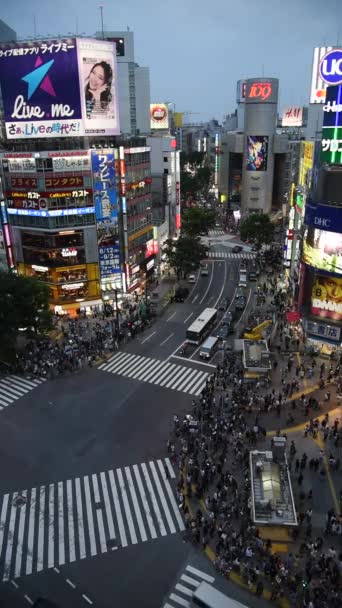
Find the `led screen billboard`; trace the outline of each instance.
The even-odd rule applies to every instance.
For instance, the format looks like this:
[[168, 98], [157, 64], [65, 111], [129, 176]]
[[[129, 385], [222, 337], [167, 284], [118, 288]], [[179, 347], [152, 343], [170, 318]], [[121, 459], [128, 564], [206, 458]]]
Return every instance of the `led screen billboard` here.
[[327, 88], [326, 93], [326, 99], [325, 104], [323, 107], [323, 127], [342, 127], [342, 84], [337, 86], [332, 86]]
[[342, 276], [342, 234], [330, 232], [311, 227], [306, 229], [303, 246], [303, 261], [307, 264], [328, 273], [341, 274]]
[[163, 103], [155, 104], [150, 104], [150, 128], [154, 130], [157, 129], [168, 129], [169, 123], [168, 125], [169, 121], [168, 106]]
[[5, 43], [0, 45], [0, 84], [3, 101], [6, 135], [8, 139], [17, 139], [73, 137], [97, 133], [111, 135], [119, 133], [116, 81], [117, 76], [115, 51], [113, 43], [103, 41], [69, 38], [55, 40]]
[[324, 127], [322, 130], [322, 136], [320, 156], [320, 161], [325, 163], [334, 164], [342, 164], [342, 127]]
[[247, 136], [246, 148], [247, 150], [246, 169], [249, 171], [267, 171], [268, 140], [269, 138], [266, 136], [258, 136]]
[[342, 321], [342, 279], [337, 277], [325, 276], [316, 276], [312, 287], [311, 310], [312, 315], [337, 321]]

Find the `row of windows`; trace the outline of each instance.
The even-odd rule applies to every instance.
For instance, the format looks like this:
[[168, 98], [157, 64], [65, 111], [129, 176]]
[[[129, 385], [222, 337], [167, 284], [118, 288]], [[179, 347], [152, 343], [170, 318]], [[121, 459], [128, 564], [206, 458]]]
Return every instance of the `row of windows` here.
[[152, 218], [152, 217], [151, 213], [147, 214], [147, 215], [140, 218], [134, 218], [128, 222], [128, 233], [131, 234], [141, 229], [150, 224], [151, 224]]
[[49, 217], [50, 218], [31, 216], [10, 216], [10, 223], [15, 226], [22, 226], [47, 229], [62, 228], [72, 228], [76, 226], [84, 226], [88, 225], [90, 226], [95, 224], [95, 219], [94, 214], [86, 214], [84, 215], [75, 216]]

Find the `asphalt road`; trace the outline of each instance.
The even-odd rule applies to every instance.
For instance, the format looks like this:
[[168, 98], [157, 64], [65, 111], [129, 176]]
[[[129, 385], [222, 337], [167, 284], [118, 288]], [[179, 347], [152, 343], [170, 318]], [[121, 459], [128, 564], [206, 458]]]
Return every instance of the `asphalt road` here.
[[[0, 484], [1, 506], [0, 551], [0, 607], [19, 608], [30, 605], [40, 594], [52, 599], [62, 608], [126, 606], [130, 608], [161, 608], [180, 574], [187, 564], [202, 560], [201, 568], [209, 572], [212, 567], [182, 539], [184, 524], [178, 509], [173, 468], [167, 457], [166, 445], [174, 413], [181, 415], [191, 407], [191, 391], [187, 389], [189, 377], [198, 387], [210, 369], [196, 362], [173, 357], [184, 340], [186, 329], [205, 307], [215, 307], [223, 296], [233, 297], [238, 278], [239, 260], [209, 262], [209, 277], [199, 276], [185, 304], [171, 304], [151, 328], [129, 344], [121, 355], [132, 369], [129, 378], [126, 364], [119, 365], [119, 373], [90, 369], [71, 376], [43, 383], [1, 412], [0, 441]], [[146, 368], [145, 375], [156, 365], [160, 367], [159, 378], [166, 374], [166, 379], [159, 384], [152, 380], [139, 381], [136, 370]], [[233, 588], [232, 592], [241, 601], [249, 596]], [[178, 380], [172, 384], [172, 374]]]

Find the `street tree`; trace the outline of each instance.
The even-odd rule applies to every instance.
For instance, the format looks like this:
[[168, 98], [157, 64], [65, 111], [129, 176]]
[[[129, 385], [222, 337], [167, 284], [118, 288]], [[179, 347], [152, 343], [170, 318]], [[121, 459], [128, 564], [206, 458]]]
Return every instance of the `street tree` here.
[[206, 257], [207, 253], [206, 247], [202, 245], [199, 238], [186, 235], [182, 235], [176, 240], [170, 239], [166, 241], [166, 245], [163, 250], [163, 252], [170, 267], [174, 269], [177, 275], [178, 280], [183, 275], [184, 277], [198, 268], [202, 259]]
[[184, 201], [195, 200], [199, 194], [207, 195], [210, 187], [212, 172], [209, 166], [205, 164], [205, 154], [202, 152], [193, 152], [189, 154], [181, 153], [181, 190], [182, 196]]
[[274, 225], [271, 221], [268, 215], [259, 213], [253, 213], [240, 222], [240, 236], [243, 241], [250, 241], [260, 246], [263, 244], [267, 244], [273, 241], [274, 235]]
[[181, 226], [182, 232], [190, 236], [197, 236], [202, 233], [207, 233], [209, 229], [213, 228], [215, 225], [215, 214], [213, 211], [204, 209], [199, 207], [192, 207], [185, 210], [182, 215], [182, 222]]
[[6, 345], [6, 349], [14, 346], [15, 341], [19, 328], [26, 328], [37, 334], [42, 334], [52, 328], [52, 314], [49, 309], [49, 287], [33, 278], [19, 275], [9, 272], [0, 271], [0, 341], [2, 345]]

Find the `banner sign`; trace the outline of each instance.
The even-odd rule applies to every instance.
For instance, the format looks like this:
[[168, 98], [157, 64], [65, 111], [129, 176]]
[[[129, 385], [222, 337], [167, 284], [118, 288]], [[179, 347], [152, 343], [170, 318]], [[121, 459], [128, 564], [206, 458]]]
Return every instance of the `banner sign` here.
[[319, 338], [324, 338], [336, 342], [340, 341], [341, 328], [336, 326], [332, 326], [325, 323], [319, 323], [308, 320], [304, 320], [304, 324], [305, 328], [308, 333], [316, 336]]
[[[325, 104], [323, 108], [324, 113], [323, 116], [323, 127], [342, 127], [342, 84], [337, 86], [332, 86], [327, 88], [326, 93], [326, 100]], [[323, 138], [324, 136], [324, 130], [323, 132]]]
[[48, 190], [52, 189], [53, 190], [57, 188], [74, 187], [82, 187], [84, 183], [83, 176], [74, 176], [72, 177], [45, 177], [45, 188]]
[[337, 232], [342, 233], [342, 220], [340, 208], [333, 206], [320, 204], [313, 201], [309, 198], [307, 201], [305, 211], [305, 224], [330, 232]]
[[286, 108], [285, 109], [282, 116], [282, 127], [298, 127], [302, 126], [303, 122], [303, 107], [295, 107], [291, 106]]
[[93, 150], [92, 155], [93, 185], [96, 216], [97, 223], [113, 224], [117, 224], [117, 202], [114, 155], [113, 151], [97, 151]]
[[119, 244], [117, 241], [114, 245], [110, 246], [99, 246], [99, 261], [100, 273], [101, 279], [107, 278], [114, 274], [120, 273], [120, 253]]

